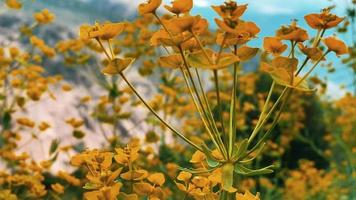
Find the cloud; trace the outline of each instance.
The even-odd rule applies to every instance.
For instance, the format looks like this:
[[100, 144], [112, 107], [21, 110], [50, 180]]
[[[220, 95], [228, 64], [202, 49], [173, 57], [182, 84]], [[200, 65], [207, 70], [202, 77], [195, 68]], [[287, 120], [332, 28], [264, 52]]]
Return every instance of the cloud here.
[[194, 3], [196, 6], [201, 7], [207, 7], [211, 5], [207, 0], [195, 0]]

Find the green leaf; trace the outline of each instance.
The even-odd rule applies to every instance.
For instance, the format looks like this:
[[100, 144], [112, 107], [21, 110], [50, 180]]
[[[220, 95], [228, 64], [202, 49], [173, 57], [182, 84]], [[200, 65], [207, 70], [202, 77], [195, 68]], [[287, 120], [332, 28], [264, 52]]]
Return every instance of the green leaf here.
[[272, 167], [273, 169], [274, 167], [274, 165], [272, 165], [259, 169], [254, 170], [250, 169], [249, 169], [238, 163], [235, 165], [234, 171], [238, 174], [244, 175], [247, 176], [254, 176], [266, 174], [273, 173]]
[[79, 130], [74, 130], [72, 134], [75, 138], [80, 139], [82, 139], [85, 135], [85, 133]]
[[207, 157], [206, 162], [207, 160], [207, 165], [208, 163], [209, 167], [214, 167], [212, 168], [219, 166], [220, 163], [212, 158], [211, 157]]
[[57, 139], [53, 139], [55, 140], [52, 140], [49, 150], [49, 155], [51, 155], [58, 149], [60, 141]]
[[10, 111], [5, 111], [2, 117], [2, 121], [3, 127], [4, 130], [8, 130], [11, 126], [11, 121], [12, 117]]
[[[266, 144], [265, 142], [260, 145], [259, 146], [255, 151], [256, 152], [253, 157], [248, 159], [239, 161], [241, 163], [247, 163], [252, 161], [262, 153], [262, 151], [264, 148]], [[253, 147], [252, 149], [254, 149]]]
[[237, 150], [233, 156], [233, 159], [236, 161], [240, 159], [246, 152], [248, 147], [248, 140], [246, 137], [244, 140], [243, 139], [239, 145]]

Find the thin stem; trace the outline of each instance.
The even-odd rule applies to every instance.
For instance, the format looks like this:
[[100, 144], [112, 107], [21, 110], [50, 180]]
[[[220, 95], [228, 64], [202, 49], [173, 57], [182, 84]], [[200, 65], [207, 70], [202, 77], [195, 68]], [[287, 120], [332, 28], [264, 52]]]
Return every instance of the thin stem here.
[[185, 74], [184, 69], [181, 68], [182, 73], [186, 84], [189, 91], [191, 97], [196, 108], [197, 109], [200, 116], [203, 122], [208, 133], [216, 147], [219, 148], [219, 146], [214, 136], [211, 131], [212, 128], [211, 128], [210, 124], [208, 124], [203, 114], [203, 112], [197, 102], [196, 98], [193, 93], [192, 88], [189, 83], [186, 73]]
[[267, 111], [268, 105], [270, 101], [270, 99], [272, 95], [275, 85], [275, 82], [273, 81], [268, 94], [262, 110], [260, 116], [256, 125], [257, 126], [259, 126], [264, 116], [266, 111]]
[[107, 41], [109, 48], [112, 58], [116, 57], [115, 56], [114, 53], [111, 42], [109, 41], [111, 40], [107, 40]]
[[[233, 89], [231, 93], [230, 112], [230, 122], [229, 133], [228, 142], [229, 158], [233, 157], [232, 156], [233, 150], [233, 146], [235, 142], [236, 136], [236, 99], [237, 81], [237, 68], [238, 66], [236, 62], [234, 63], [233, 78]], [[235, 44], [234, 49], [234, 53], [236, 56], [237, 51], [237, 47]]]
[[222, 132], [224, 137], [225, 137], [225, 130], [223, 118], [222, 111], [220, 96], [219, 82], [218, 77], [218, 70], [213, 70], [214, 78], [215, 87], [216, 93], [217, 103], [218, 115], [220, 120]]
[[104, 46], [99, 38], [95, 38], [103, 50], [109, 60], [111, 59], [110, 55], [109, 55]]
[[295, 86], [297, 86], [305, 80], [318, 65], [320, 62], [330, 51], [329, 50], [325, 52], [318, 60], [313, 66], [301, 79]]
[[192, 30], [191, 32], [192, 34], [195, 39], [198, 43], [199, 46], [203, 52], [203, 53], [209, 62], [210, 64], [214, 64], [209, 56], [206, 51], [201, 42], [197, 36]]
[[259, 126], [256, 126], [251, 135], [248, 141], [248, 143], [252, 143], [251, 142], [258, 133], [263, 126], [267, 121], [268, 119], [275, 110], [280, 102], [281, 101], [288, 90], [290, 88], [286, 87], [284, 89], [277, 100], [276, 101], [269, 112], [268, 113], [264, 118], [262, 122], [261, 122]]
[[246, 153], [245, 157], [256, 150], [267, 138], [277, 124], [280, 117], [282, 113], [285, 108], [286, 104], [290, 97], [292, 89], [290, 88], [285, 88], [288, 90], [286, 91], [287, 95], [286, 98], [281, 105], [280, 109], [277, 114], [272, 123], [272, 125], [269, 129], [257, 143], [253, 148]]
[[[218, 134], [216, 126], [214, 121], [209, 120], [209, 117], [204, 107], [201, 99], [196, 86], [192, 75], [190, 72], [188, 64], [186, 60], [182, 49], [180, 45], [179, 47], [178, 46], [179, 50], [181, 56], [189, 78], [191, 82], [195, 93], [199, 104], [201, 108], [202, 113], [204, 114], [205, 118], [209, 123], [211, 130], [210, 134], [211, 133], [214, 133], [216, 135], [214, 136], [213, 135], [212, 139], [214, 138], [215, 142], [218, 143], [219, 143], [219, 136], [217, 137]], [[219, 145], [217, 145], [217, 146], [223, 155], [226, 155], [226, 152], [224, 148]], [[201, 115], [202, 119], [205, 119], [202, 117]], [[191, 95], [193, 95], [192, 93]], [[220, 139], [221, 141], [221, 138]]]
[[131, 89], [135, 94], [148, 109], [154, 114], [156, 118], [160, 121], [168, 128], [179, 137], [192, 146], [196, 149], [203, 152], [202, 148], [197, 145], [193, 142], [187, 138], [182, 134], [174, 128], [159, 116], [153, 109], [141, 96], [134, 87], [128, 80], [123, 73], [120, 73], [120, 75], [126, 83]]
[[195, 70], [197, 76], [200, 89], [203, 97], [204, 103], [205, 103], [208, 110], [208, 114], [211, 114], [207, 116], [209, 116], [214, 130], [215, 130], [217, 141], [221, 144], [219, 145], [224, 146], [224, 144], [221, 138], [217, 127], [213, 116], [212, 113], [212, 111], [203, 87], [202, 84], [199, 73], [196, 67]]

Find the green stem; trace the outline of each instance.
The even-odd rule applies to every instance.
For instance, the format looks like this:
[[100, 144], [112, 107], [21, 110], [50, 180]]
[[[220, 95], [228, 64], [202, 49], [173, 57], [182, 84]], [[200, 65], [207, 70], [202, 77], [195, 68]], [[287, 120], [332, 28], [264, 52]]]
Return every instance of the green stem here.
[[286, 87], [284, 89], [277, 100], [276, 101], [269, 112], [268, 113], [263, 119], [263, 120], [260, 124], [259, 126], [256, 126], [251, 135], [248, 141], [248, 143], [251, 143], [254, 138], [258, 133], [263, 126], [267, 121], [271, 115], [275, 110], [280, 102], [281, 101], [288, 90], [290, 88]]
[[134, 86], [130, 83], [123, 73], [120, 73], [120, 75], [126, 83], [135, 94], [148, 109], [154, 114], [156, 118], [160, 121], [168, 128], [179, 137], [186, 142], [192, 146], [196, 149], [203, 152], [202, 148], [197, 145], [193, 142], [187, 138], [177, 130], [174, 128], [159, 116], [153, 109], [141, 96], [137, 91]]
[[[192, 83], [193, 89], [195, 93], [199, 104], [203, 113], [211, 128], [211, 131], [215, 136], [211, 139], [215, 138], [215, 141], [220, 144], [218, 147], [222, 154], [226, 157], [227, 155], [227, 153], [224, 147], [220, 145], [223, 143], [219, 141], [222, 139], [220, 137], [214, 120], [212, 119], [211, 121], [208, 114], [204, 108], [201, 98], [196, 87], [195, 82], [191, 73], [190, 74], [189, 66], [185, 58], [183, 50], [181, 47], [182, 46], [178, 46], [179, 51], [181, 56], [189, 78], [191, 83]], [[212, 112], [208, 113], [212, 116]], [[203, 117], [202, 119], [204, 119]]]
[[222, 132], [224, 137], [225, 137], [225, 130], [223, 118], [222, 111], [220, 96], [219, 82], [218, 77], [218, 70], [213, 70], [214, 76], [215, 90], [216, 88], [217, 105], [218, 113], [221, 125]]
[[282, 113], [285, 108], [286, 104], [289, 99], [293, 89], [288, 88], [286, 87], [284, 91], [287, 91], [284, 93], [288, 93], [285, 95], [287, 95], [285, 101], [282, 102], [280, 109], [277, 114], [272, 123], [271, 127], [269, 129], [257, 143], [253, 148], [246, 153], [245, 157], [256, 150], [267, 138], [277, 124], [280, 117]]
[[[233, 157], [232, 156], [233, 150], [233, 146], [235, 142], [236, 136], [236, 100], [237, 82], [237, 67], [238, 67], [237, 63], [234, 63], [233, 80], [233, 88], [231, 96], [230, 109], [230, 118], [229, 137], [228, 149], [229, 151], [229, 158]], [[237, 51], [237, 47], [235, 44], [234, 48], [234, 52], [236, 56]]]

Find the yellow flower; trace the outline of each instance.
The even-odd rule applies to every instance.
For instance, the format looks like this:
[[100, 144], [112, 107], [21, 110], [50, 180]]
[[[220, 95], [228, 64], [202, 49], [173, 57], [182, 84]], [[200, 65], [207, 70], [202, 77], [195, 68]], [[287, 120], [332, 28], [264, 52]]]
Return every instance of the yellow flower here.
[[336, 26], [344, 20], [344, 18], [341, 18], [335, 15], [330, 13], [330, 8], [326, 8], [320, 13], [319, 14], [315, 13], [307, 15], [304, 18], [310, 27], [314, 29], [328, 29]]
[[32, 128], [35, 126], [35, 122], [34, 122], [31, 120], [27, 118], [18, 118], [16, 121], [18, 124]]
[[207, 30], [208, 24], [207, 20], [202, 18], [200, 18], [202, 17], [198, 15], [196, 16], [185, 16], [177, 18], [174, 18], [170, 20], [165, 20], [164, 22], [167, 26], [169, 30], [170, 31], [174, 34], [178, 34], [182, 33], [186, 31], [193, 32], [193, 33], [198, 35], [205, 32]]
[[115, 58], [108, 63], [110, 64], [103, 69], [102, 68], [102, 73], [106, 75], [114, 75], [119, 74], [128, 67], [134, 62], [134, 59], [130, 58], [121, 59], [119, 58]]
[[150, 182], [156, 185], [161, 186], [163, 185], [165, 181], [165, 177], [163, 173], [156, 173], [149, 175], [147, 178]]
[[143, 3], [138, 6], [138, 10], [139, 14], [143, 15], [146, 14], [151, 13], [155, 13], [156, 9], [161, 5], [162, 1], [163, 0], [148, 0], [148, 2], [147, 3]]
[[34, 14], [34, 17], [36, 21], [40, 24], [47, 24], [51, 23], [54, 19], [55, 18], [54, 14], [53, 14], [47, 9], [45, 9], [40, 12]]
[[276, 35], [278, 37], [283, 40], [289, 40], [297, 42], [302, 42], [308, 39], [309, 37], [307, 31], [297, 26], [296, 21], [293, 21], [291, 25], [287, 26], [283, 26], [279, 29], [277, 30]]
[[263, 43], [264, 50], [269, 53], [272, 53], [272, 55], [277, 56], [281, 54], [286, 50], [288, 46], [287, 45], [282, 43], [280, 39], [275, 37], [265, 37]]
[[259, 195], [259, 194], [258, 192], [256, 196], [251, 193], [247, 190], [246, 190], [244, 194], [240, 193], [236, 193], [236, 200], [260, 200]]
[[173, 68], [174, 69], [179, 68], [183, 66], [183, 60], [181, 56], [182, 55], [176, 54], [172, 54], [174, 55], [164, 56], [160, 57], [159, 60], [159, 64], [163, 67]]
[[165, 5], [164, 7], [169, 11], [177, 15], [181, 14], [182, 13], [187, 13], [192, 9], [193, 5], [193, 0], [175, 0], [172, 2], [172, 6], [169, 6]]
[[204, 153], [200, 151], [196, 151], [192, 156], [191, 160], [189, 161], [192, 163], [199, 163], [203, 162], [206, 158], [206, 157]]
[[22, 7], [22, 3], [17, 0], [6, 0], [5, 2], [8, 7], [12, 9], [21, 9]]
[[189, 181], [192, 176], [192, 174], [188, 172], [182, 171], [182, 173], [181, 171], [177, 177], [177, 179], [186, 183], [189, 182]]
[[40, 131], [44, 131], [48, 129], [49, 127], [50, 129], [50, 125], [46, 122], [42, 121], [44, 122], [41, 122], [38, 126], [38, 127]]
[[233, 1], [228, 1], [230, 2], [224, 2], [225, 5], [216, 6], [212, 6], [212, 7], [223, 19], [228, 18], [234, 20], [236, 20], [241, 17], [246, 10], [247, 8], [247, 4], [241, 5], [237, 5], [237, 3]]
[[231, 65], [240, 60], [237, 56], [231, 53], [228, 53], [224, 52], [219, 55], [217, 53], [210, 49], [206, 49], [205, 52], [206, 50], [207, 55], [202, 51], [195, 52], [190, 54], [188, 57], [189, 64], [193, 67], [197, 68], [208, 69], [220, 69], [225, 68]]
[[347, 54], [348, 52], [348, 48], [346, 44], [341, 40], [337, 38], [332, 36], [332, 37], [325, 38], [323, 41], [326, 46], [327, 46], [329, 51], [331, 51], [335, 52], [338, 56], [343, 54]]
[[83, 41], [87, 41], [90, 39], [99, 38], [103, 40], [108, 40], [113, 38], [120, 34], [124, 31], [125, 27], [125, 23], [112, 23], [108, 22], [103, 24], [98, 24], [98, 23], [93, 26], [87, 25], [82, 25], [80, 28], [80, 33], [79, 31], [80, 39]]
[[57, 183], [53, 184], [51, 184], [51, 188], [57, 193], [60, 194], [64, 193], [64, 188], [61, 184]]
[[325, 58], [322, 58], [323, 54], [322, 50], [320, 48], [316, 47], [307, 47], [302, 44], [303, 43], [298, 43], [298, 47], [303, 53], [304, 54], [309, 58], [314, 61], [318, 61], [320, 59], [325, 60]]

